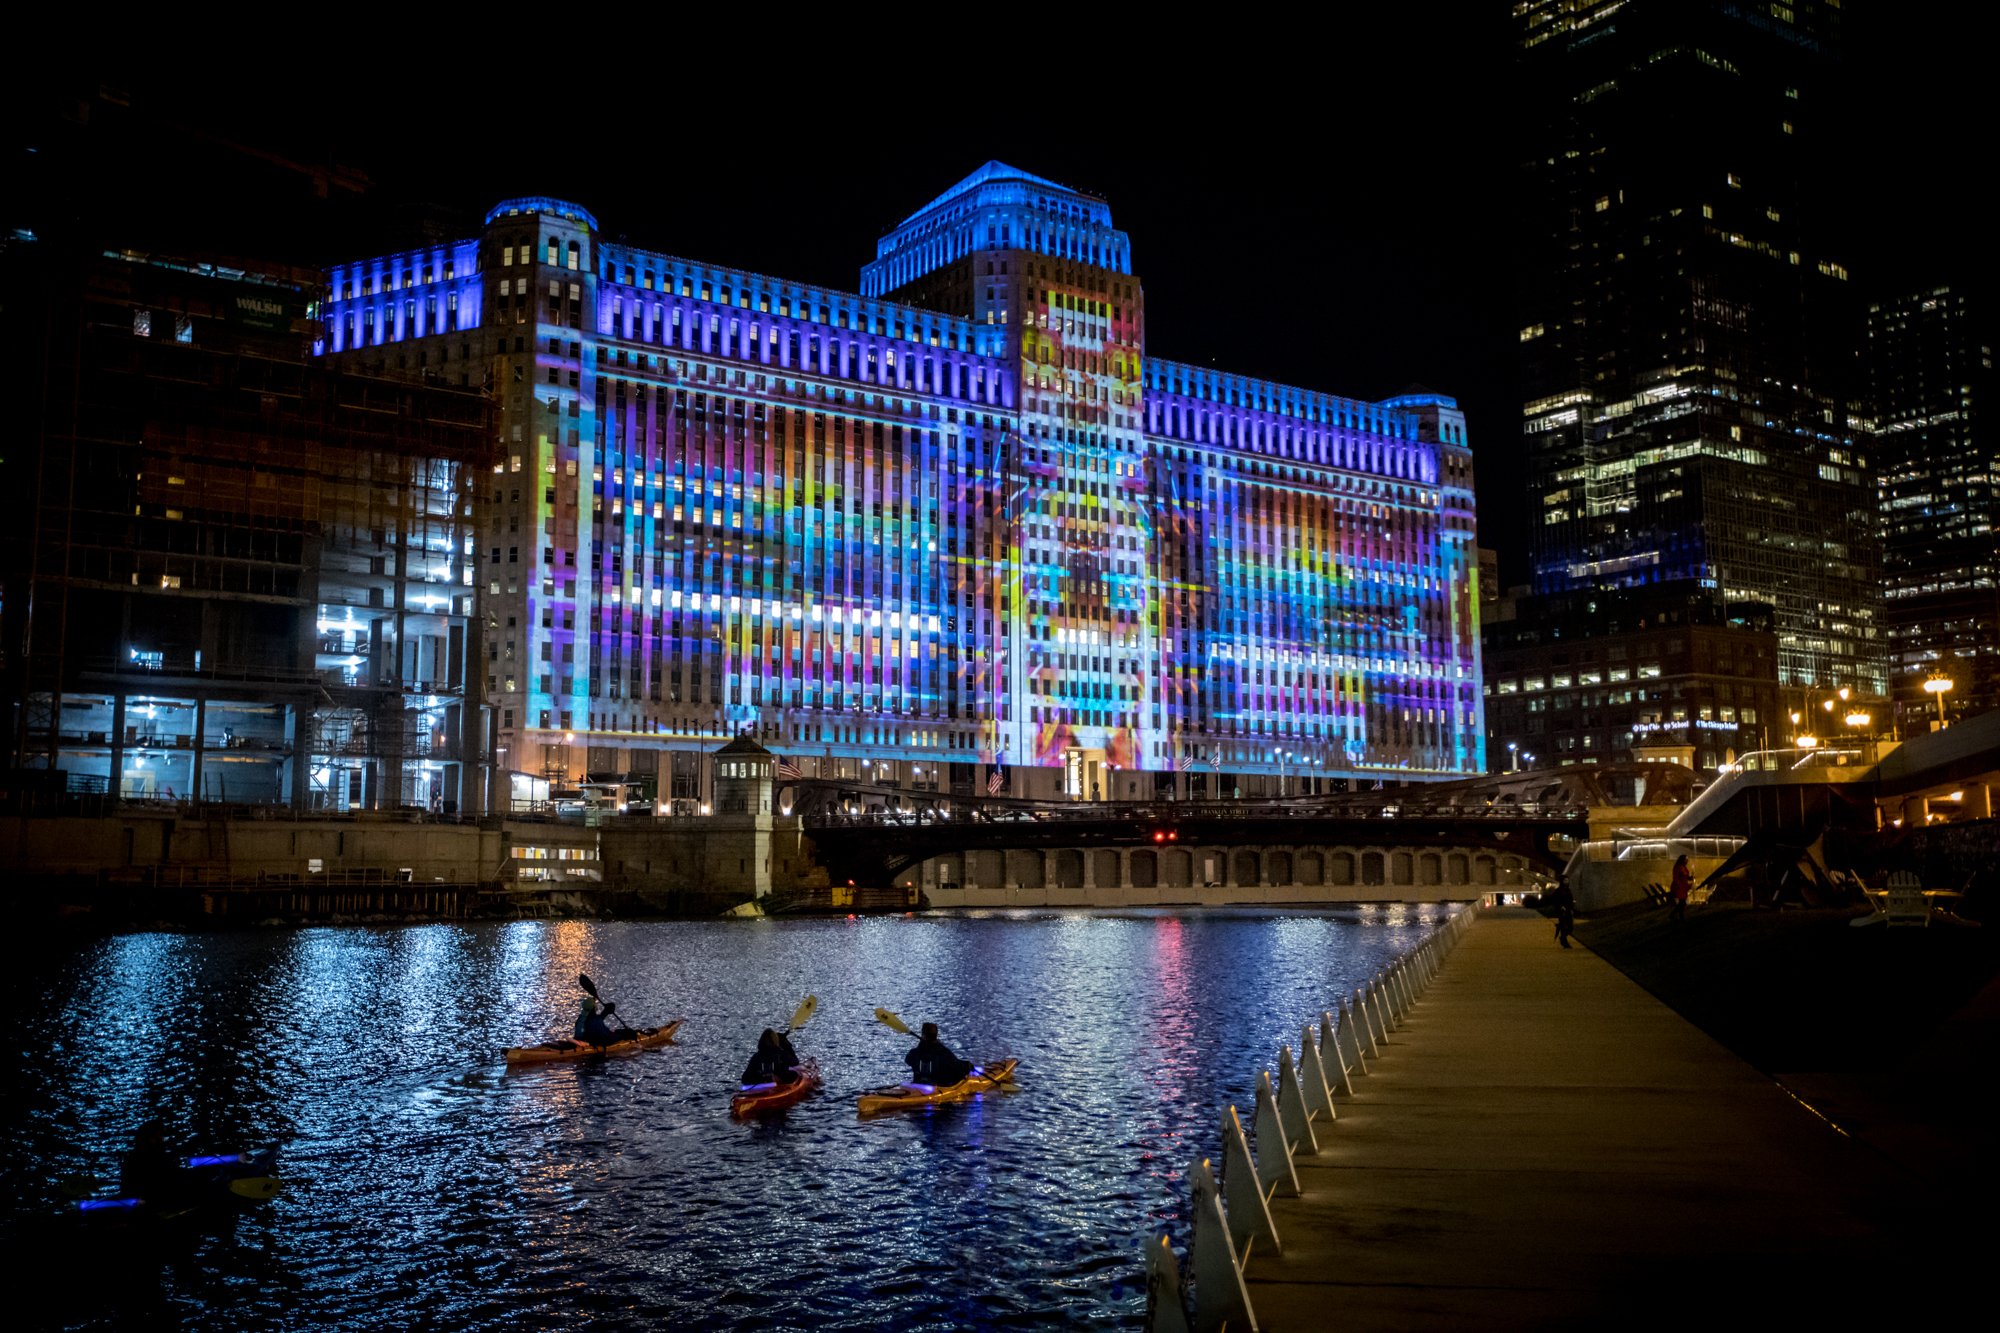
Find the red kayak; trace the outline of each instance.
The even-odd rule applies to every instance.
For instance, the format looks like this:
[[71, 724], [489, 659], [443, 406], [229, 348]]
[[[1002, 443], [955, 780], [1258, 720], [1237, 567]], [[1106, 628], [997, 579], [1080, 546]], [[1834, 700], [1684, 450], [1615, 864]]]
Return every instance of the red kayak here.
[[796, 1068], [800, 1076], [795, 1082], [743, 1085], [731, 1102], [731, 1114], [738, 1117], [753, 1117], [785, 1109], [801, 1101], [821, 1086], [822, 1080], [815, 1060], [807, 1060]]

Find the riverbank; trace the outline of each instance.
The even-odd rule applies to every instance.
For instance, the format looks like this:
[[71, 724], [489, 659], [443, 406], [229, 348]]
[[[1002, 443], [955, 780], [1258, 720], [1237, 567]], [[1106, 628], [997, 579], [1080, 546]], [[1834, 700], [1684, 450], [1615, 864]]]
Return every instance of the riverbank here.
[[1853, 928], [1862, 909], [1751, 910], [1735, 903], [1697, 909], [1677, 923], [1662, 909], [1634, 905], [1579, 917], [1577, 937], [1615, 967], [1846, 1132], [1872, 1145], [1907, 1169], [1960, 1194], [2000, 1175], [2000, 1135], [1978, 1090], [2000, 1053], [2000, 930], [1939, 925], [1924, 929]]

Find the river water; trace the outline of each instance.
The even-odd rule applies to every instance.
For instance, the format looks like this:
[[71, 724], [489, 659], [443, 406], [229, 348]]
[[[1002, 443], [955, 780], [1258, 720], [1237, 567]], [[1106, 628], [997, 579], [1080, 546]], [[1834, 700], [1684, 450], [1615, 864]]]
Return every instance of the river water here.
[[[1422, 936], [1438, 909], [1386, 907], [1339, 913], [1018, 913], [738, 922], [527, 923], [140, 935], [17, 947], [6, 1006], [17, 1064], [4, 1078], [5, 1253], [45, 1281], [50, 1327], [323, 1329], [1135, 1327], [1143, 1310], [1142, 1244], [1165, 1229], [1185, 1244], [1189, 1162], [1216, 1152], [1223, 1104], [1248, 1112], [1256, 1074], [1308, 1019]], [[183, 1152], [281, 1144], [285, 1193], [227, 1227], [154, 1241], [55, 1224], [66, 1177], [116, 1174], [118, 1155], [145, 1118], [160, 1116]], [[907, 1041], [872, 1020], [875, 1006], [940, 1024], [947, 1043], [972, 1060], [1019, 1055], [1018, 1090], [953, 1107], [859, 1121], [855, 1093], [900, 1077]], [[679, 1044], [640, 1056], [508, 1071], [498, 1049], [567, 1031], [582, 970], [636, 1023], [685, 1018]], [[732, 1123], [726, 1101], [762, 1027], [782, 1024], [808, 991], [821, 1007], [794, 1044], [827, 1073], [827, 1089], [778, 1120]]]

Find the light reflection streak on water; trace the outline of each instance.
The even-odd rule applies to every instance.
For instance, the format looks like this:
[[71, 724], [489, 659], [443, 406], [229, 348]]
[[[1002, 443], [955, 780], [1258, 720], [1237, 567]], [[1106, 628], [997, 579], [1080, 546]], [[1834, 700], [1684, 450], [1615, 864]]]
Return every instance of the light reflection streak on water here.
[[[187, 1327], [439, 1328], [566, 1327], [1042, 1326], [1052, 1320], [1131, 1322], [1141, 1304], [1140, 1245], [1165, 1227], [1184, 1240], [1186, 1167], [1216, 1150], [1223, 1104], [1247, 1110], [1255, 1076], [1306, 1023], [1416, 939], [1430, 913], [1368, 909], [1338, 919], [1279, 913], [1024, 913], [739, 923], [552, 923], [125, 937], [40, 953], [11, 981], [20, 1048], [46, 1052], [9, 1081], [4, 1107], [25, 1151], [0, 1157], [9, 1203], [7, 1244], [40, 1234], [59, 1175], [109, 1167], [141, 1118], [162, 1112], [185, 1145], [216, 1150], [282, 1140], [294, 1189], [186, 1261], [144, 1271], [149, 1299], [193, 1308]], [[901, 1076], [908, 1042], [871, 1019], [880, 1004], [914, 1025], [932, 1019], [967, 1059], [1022, 1056], [1019, 1090], [932, 1112], [856, 1120], [853, 1095]], [[505, 1072], [497, 1049], [568, 1032], [582, 970], [638, 1025], [685, 1017], [682, 1045], [631, 1058]], [[778, 1121], [730, 1122], [726, 1100], [761, 1028], [781, 1025], [808, 991], [822, 1007], [796, 1044], [826, 1069], [830, 1088]], [[121, 1285], [76, 1288], [109, 1303]]]

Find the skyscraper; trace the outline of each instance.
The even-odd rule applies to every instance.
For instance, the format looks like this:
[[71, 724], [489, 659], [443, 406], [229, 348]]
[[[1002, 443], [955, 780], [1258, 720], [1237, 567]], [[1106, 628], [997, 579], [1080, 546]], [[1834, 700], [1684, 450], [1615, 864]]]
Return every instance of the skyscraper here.
[[1761, 603], [1774, 607], [1781, 684], [1880, 693], [1885, 683], [1872, 468], [1855, 413], [1859, 319], [1835, 236], [1838, 174], [1817, 169], [1834, 147], [1825, 96], [1840, 37], [1841, 6], [1833, 0], [1748, 5], [1652, 0], [1522, 0], [1517, 5], [1523, 86], [1530, 104], [1523, 266], [1523, 416], [1537, 519], [1532, 546], [1534, 590], [1546, 594], [1677, 585], [1710, 592], [1724, 604]]
[[[1944, 707], [1968, 713], [2000, 708], [2000, 450], [1983, 415], [1992, 379], [1994, 354], [1977, 320], [1979, 308], [1960, 287], [1936, 286], [1871, 305], [1868, 338], [1871, 399], [1875, 407], [1884, 546], [1885, 617], [1890, 651], [1892, 692], [1904, 729], [1938, 717]], [[1949, 678], [1953, 685], [1941, 707], [1923, 689], [1931, 678]]]
[[1373, 403], [1146, 356], [1143, 290], [1106, 201], [995, 161], [979, 168], [884, 236], [855, 293], [729, 268], [607, 239], [584, 207], [539, 196], [501, 202], [476, 236], [334, 267], [324, 311], [325, 353], [338, 366], [475, 384], [491, 379], [499, 413], [499, 464], [482, 491], [473, 576], [486, 612], [485, 672], [504, 768], [553, 776], [655, 773], [661, 797], [700, 795], [703, 757], [725, 737], [749, 729], [811, 774], [880, 777], [972, 793], [999, 768], [1014, 795], [1143, 796], [1193, 778], [1214, 789], [1352, 777], [1450, 777], [1481, 767], [1471, 452], [1455, 401], [1426, 393]]

